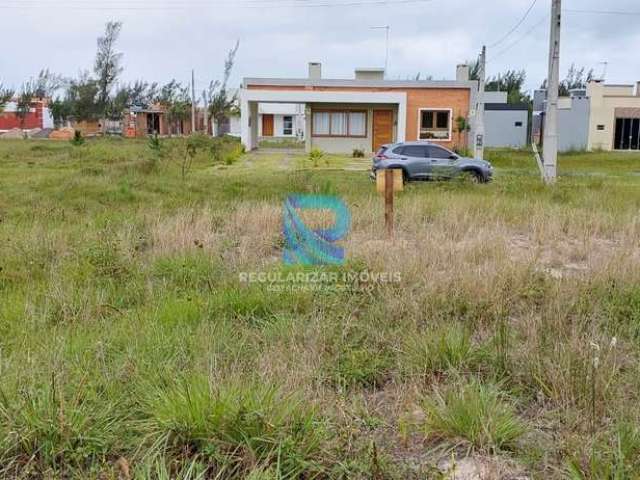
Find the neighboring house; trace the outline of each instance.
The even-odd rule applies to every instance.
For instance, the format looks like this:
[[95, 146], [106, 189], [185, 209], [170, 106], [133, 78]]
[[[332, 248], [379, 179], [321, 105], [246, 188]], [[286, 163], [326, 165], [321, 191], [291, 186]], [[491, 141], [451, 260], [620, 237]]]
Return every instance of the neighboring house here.
[[166, 112], [158, 105], [149, 105], [147, 106], [134, 106], [130, 107], [129, 111], [124, 118], [124, 135], [131, 138], [136, 137], [144, 137], [150, 135], [167, 135], [169, 131], [166, 118]]
[[[558, 101], [558, 151], [563, 152], [574, 150], [588, 150], [589, 125], [590, 117], [590, 101], [584, 89], [573, 89], [568, 97], [560, 97]], [[533, 121], [532, 132], [533, 140], [539, 143], [543, 142], [547, 91], [542, 89], [534, 91], [533, 110]]]
[[267, 103], [265, 104], [260, 104], [258, 108], [259, 117], [258, 122], [258, 137], [263, 140], [278, 139], [295, 139], [304, 140], [305, 126], [305, 104], [275, 104]]
[[213, 130], [212, 134], [216, 136], [227, 135], [236, 137], [240, 137], [241, 133], [241, 126], [240, 115], [239, 111], [239, 112], [228, 115], [220, 125], [218, 125], [218, 121], [212, 120]]
[[37, 128], [43, 129], [46, 128], [53, 128], [54, 124], [53, 119], [48, 108], [48, 101], [41, 99], [32, 101], [29, 111], [23, 118], [18, 115], [18, 106], [17, 101], [8, 102], [0, 116], [0, 132], [16, 129], [20, 129], [29, 130]]
[[527, 104], [508, 104], [507, 99], [508, 95], [507, 92], [485, 92], [485, 146], [490, 147], [511, 147], [520, 148], [525, 147], [528, 143], [528, 121], [529, 113]]
[[227, 89], [228, 98], [234, 100], [234, 106], [235, 104], [234, 112], [226, 116], [219, 126], [217, 120], [211, 119], [209, 133], [215, 136], [229, 135], [237, 137], [240, 137], [241, 131], [239, 100], [239, 89], [235, 88]]
[[600, 81], [591, 81], [587, 86], [587, 95], [590, 100], [590, 117], [588, 131], [588, 149], [593, 150], [599, 150], [636, 151], [640, 150], [640, 81], [633, 85], [608, 85]]
[[260, 121], [260, 104], [294, 104], [305, 105], [305, 146], [308, 152], [315, 147], [327, 152], [350, 153], [355, 149], [371, 152], [377, 151], [382, 144], [413, 140], [429, 140], [450, 148], [465, 147], [468, 143], [468, 132], [456, 132], [456, 118], [461, 117], [469, 120], [477, 105], [477, 82], [469, 81], [467, 66], [459, 66], [456, 81], [407, 81], [385, 80], [383, 70], [356, 70], [355, 78], [350, 80], [324, 79], [321, 74], [321, 65], [313, 62], [309, 67], [309, 77], [304, 79], [245, 78], [240, 94], [241, 104], [241, 139], [247, 150], [257, 148], [260, 135], [265, 130]]
[[[184, 119], [170, 119], [165, 108], [158, 104], [145, 106], [132, 106], [124, 118], [124, 135], [131, 138], [136, 137], [143, 137], [156, 134], [160, 136], [181, 135], [188, 135], [192, 132], [190, 115]], [[196, 115], [196, 124], [198, 131], [204, 132], [204, 112], [199, 108]]]

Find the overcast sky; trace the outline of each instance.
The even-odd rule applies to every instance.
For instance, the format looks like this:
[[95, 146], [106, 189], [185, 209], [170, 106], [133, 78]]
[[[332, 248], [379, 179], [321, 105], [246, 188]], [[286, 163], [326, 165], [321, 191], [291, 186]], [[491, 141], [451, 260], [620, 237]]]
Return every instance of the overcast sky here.
[[[456, 64], [477, 56], [483, 42], [490, 45], [503, 37], [520, 20], [533, 0], [388, 0], [388, 4], [372, 4], [382, 0], [0, 0], [3, 37], [0, 58], [0, 80], [15, 87], [44, 67], [65, 75], [76, 75], [80, 70], [92, 68], [97, 37], [108, 20], [121, 20], [124, 24], [118, 47], [124, 54], [124, 81], [142, 79], [164, 82], [174, 78], [184, 82], [190, 81], [190, 70], [195, 67], [198, 91], [211, 79], [220, 77], [225, 55], [238, 38], [241, 43], [231, 83], [238, 85], [244, 76], [268, 77], [305, 77], [308, 61], [321, 61], [325, 78], [352, 78], [354, 67], [383, 67], [385, 59], [385, 32], [369, 28], [386, 24], [391, 27], [389, 78], [407, 78], [418, 73], [438, 79], [454, 79]], [[640, 7], [638, 0], [565, 0], [563, 7], [569, 9], [639, 12], [637, 16], [565, 12], [562, 42], [562, 75], [572, 62], [591, 68], [600, 76], [607, 61], [607, 82], [630, 83], [640, 80]], [[546, 75], [550, 0], [538, 0], [524, 23], [501, 44], [489, 50], [488, 74], [492, 75], [508, 69], [525, 69], [528, 75], [527, 88], [536, 88]], [[336, 4], [341, 6], [308, 7], [304, 4]], [[343, 5], [360, 2], [366, 5]]]

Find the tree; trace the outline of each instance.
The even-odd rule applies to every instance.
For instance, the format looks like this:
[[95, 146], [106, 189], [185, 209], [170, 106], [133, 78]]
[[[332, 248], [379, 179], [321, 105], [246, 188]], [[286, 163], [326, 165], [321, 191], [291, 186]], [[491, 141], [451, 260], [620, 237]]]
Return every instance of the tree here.
[[[588, 83], [594, 79], [594, 73], [593, 68], [587, 71], [585, 67], [578, 68], [572, 63], [571, 67], [570, 67], [564, 80], [561, 81], [559, 85], [559, 96], [569, 96], [572, 89], [586, 89]], [[541, 85], [540, 89], [547, 90], [547, 79], [545, 79]]]
[[16, 110], [16, 114], [20, 119], [21, 127], [24, 128], [24, 124], [27, 116], [31, 109], [31, 107], [35, 94], [35, 89], [34, 84], [31, 80], [24, 83], [18, 96], [17, 101]]
[[[205, 102], [205, 107], [208, 114], [218, 126], [222, 125], [226, 118], [237, 111], [237, 94], [229, 95], [227, 86], [235, 61], [235, 57], [239, 47], [239, 40], [235, 45], [229, 52], [225, 61], [223, 80], [221, 81], [216, 80], [211, 82], [207, 91], [203, 91], [203, 98]], [[217, 136], [221, 136], [221, 129], [217, 128]]]
[[127, 109], [133, 106], [148, 108], [154, 101], [158, 94], [158, 84], [154, 82], [150, 84], [142, 80], [138, 80], [132, 84], [124, 85], [119, 88], [109, 103], [108, 114], [107, 116], [112, 119], [121, 119]]
[[96, 84], [98, 88], [97, 95], [97, 104], [101, 113], [104, 118], [108, 117], [111, 91], [123, 69], [121, 63], [123, 54], [116, 52], [115, 47], [120, 34], [122, 22], [107, 22], [104, 35], [97, 39], [97, 53], [94, 68], [94, 72], [96, 76]]
[[61, 99], [58, 97], [50, 103], [49, 106], [49, 110], [53, 119], [54, 124], [56, 128], [62, 127], [67, 120], [73, 116], [73, 106], [70, 102], [65, 99]]
[[13, 98], [15, 91], [7, 87], [5, 87], [0, 81], [0, 112], [1, 114], [4, 110], [7, 104]]
[[480, 64], [479, 59], [477, 59], [472, 61], [468, 61], [467, 64], [469, 67], [469, 79], [472, 80], [479, 81], [480, 79]]
[[178, 134], [183, 134], [182, 122], [188, 119], [191, 113], [191, 100], [188, 87], [184, 87], [174, 79], [162, 87], [156, 99], [157, 102], [165, 109], [167, 117], [167, 121], [178, 127], [176, 130]]
[[88, 72], [83, 72], [77, 80], [71, 80], [65, 98], [65, 102], [68, 102], [71, 115], [76, 121], [85, 121], [94, 120], [100, 117], [103, 113], [97, 101], [100, 88], [97, 81], [90, 76]]
[[34, 97], [37, 98], [44, 99], [53, 97], [55, 93], [63, 87], [67, 82], [63, 76], [53, 73], [47, 68], [40, 71], [37, 78], [32, 82]]
[[523, 70], [518, 71], [514, 70], [509, 70], [504, 73], [488, 79], [485, 89], [487, 91], [500, 91], [507, 92], [507, 101], [509, 104], [524, 103], [529, 103], [531, 100], [528, 94], [527, 94], [522, 91], [526, 78], [526, 72]]
[[581, 67], [580, 69], [576, 68], [575, 64], [572, 64], [568, 71], [566, 78], [560, 83], [559, 92], [559, 96], [569, 96], [571, 90], [576, 89], [585, 89], [587, 85], [594, 77], [594, 72], [592, 68], [587, 72], [585, 67]]

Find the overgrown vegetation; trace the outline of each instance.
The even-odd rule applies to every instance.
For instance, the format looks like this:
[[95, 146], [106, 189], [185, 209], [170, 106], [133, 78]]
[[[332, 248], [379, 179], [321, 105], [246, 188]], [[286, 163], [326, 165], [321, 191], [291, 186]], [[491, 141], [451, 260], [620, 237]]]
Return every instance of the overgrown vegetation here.
[[[495, 478], [633, 479], [640, 467], [638, 341], [640, 330], [639, 155], [602, 153], [561, 155], [559, 184], [544, 188], [528, 151], [487, 151], [496, 168], [495, 182], [484, 186], [455, 182], [409, 184], [396, 200], [396, 241], [385, 240], [384, 205], [367, 176], [366, 166], [356, 172], [351, 156], [324, 155], [333, 168], [310, 169], [307, 154], [240, 153], [238, 140], [197, 137], [153, 140], [87, 139], [80, 149], [64, 141], [0, 140], [0, 459], [0, 478], [288, 478], [411, 479], [438, 478], [440, 461], [472, 455], [502, 470]], [[353, 217], [344, 266], [312, 271], [358, 274], [318, 289], [278, 290], [270, 282], [244, 281], [240, 273], [301, 274], [309, 270], [282, 266], [282, 201], [292, 192], [337, 194], [349, 205]], [[399, 272], [398, 281], [362, 281], [365, 273]], [[186, 145], [195, 152], [185, 176], [181, 175]]]

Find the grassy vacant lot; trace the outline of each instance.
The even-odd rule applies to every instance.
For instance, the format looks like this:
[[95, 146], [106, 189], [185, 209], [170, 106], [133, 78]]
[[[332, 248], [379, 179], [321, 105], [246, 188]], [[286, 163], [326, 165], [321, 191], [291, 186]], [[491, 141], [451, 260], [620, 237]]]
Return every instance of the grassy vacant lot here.
[[[490, 152], [497, 169], [495, 183], [478, 186], [456, 182], [411, 184], [397, 201], [397, 238], [391, 243], [384, 240], [383, 205], [362, 169], [366, 162], [330, 156], [313, 165], [296, 153], [247, 154], [232, 165], [215, 164], [201, 152], [183, 175], [181, 142], [165, 142], [161, 156], [142, 141], [92, 141], [82, 146], [42, 141], [0, 141], [0, 478], [246, 478], [257, 479], [330, 478], [454, 478], [445, 465], [482, 471], [485, 478], [636, 479], [640, 470], [640, 155], [587, 154], [560, 157], [562, 179], [554, 188], [542, 187], [529, 153]], [[291, 272], [282, 265], [281, 203], [291, 191], [339, 194], [351, 207], [354, 222], [346, 245], [348, 261], [338, 272], [399, 272], [401, 282], [363, 285], [356, 280], [314, 291], [274, 291], [269, 284], [240, 282], [239, 272]]]

